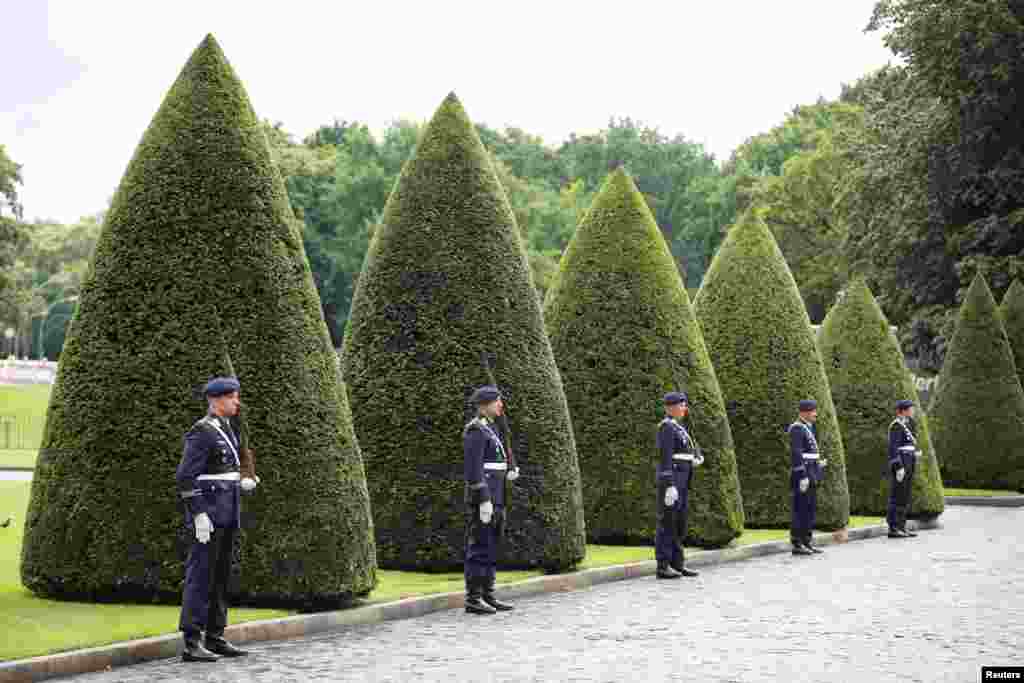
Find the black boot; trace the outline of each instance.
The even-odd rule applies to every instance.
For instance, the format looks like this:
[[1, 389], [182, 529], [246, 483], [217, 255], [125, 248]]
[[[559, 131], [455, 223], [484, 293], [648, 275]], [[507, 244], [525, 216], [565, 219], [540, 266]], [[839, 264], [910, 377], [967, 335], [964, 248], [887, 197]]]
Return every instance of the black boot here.
[[207, 650], [218, 655], [231, 658], [245, 656], [249, 652], [236, 647], [227, 641], [220, 635], [216, 636], [207, 634], [205, 640], [205, 646]]
[[213, 662], [218, 661], [219, 657], [205, 648], [201, 643], [199, 637], [185, 637], [185, 647], [182, 656], [182, 661], [187, 662]]
[[678, 561], [670, 564], [671, 568], [683, 577], [695, 577], [699, 575], [697, 571], [685, 568], [683, 558], [681, 555]]
[[898, 528], [890, 528], [888, 535], [889, 538], [906, 538], [910, 536], [907, 533], [897, 527]]
[[656, 574], [657, 579], [677, 579], [682, 577], [682, 574], [673, 569], [667, 562], [659, 562]]
[[812, 555], [814, 554], [812, 550], [804, 545], [802, 541], [798, 540], [795, 538], [791, 538], [792, 550], [792, 555]]
[[804, 543], [803, 545], [814, 553], [817, 554], [822, 554], [825, 552], [813, 543], [812, 533], [808, 533], [805, 537]]
[[909, 530], [905, 527], [901, 528], [901, 530], [906, 536], [911, 537], [916, 537], [918, 534], [915, 532]]
[[465, 610], [467, 613], [491, 615], [496, 613], [496, 609], [482, 601], [482, 588], [479, 577], [470, 577], [466, 579], [466, 587]]
[[515, 608], [510, 604], [501, 602], [494, 596], [495, 579], [491, 576], [483, 585], [482, 600], [488, 605], [492, 607], [497, 611], [509, 611]]

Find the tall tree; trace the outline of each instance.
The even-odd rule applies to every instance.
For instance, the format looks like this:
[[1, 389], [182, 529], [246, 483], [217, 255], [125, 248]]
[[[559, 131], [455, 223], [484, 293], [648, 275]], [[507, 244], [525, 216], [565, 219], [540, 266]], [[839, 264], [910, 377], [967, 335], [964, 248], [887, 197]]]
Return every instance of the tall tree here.
[[510, 206], [489, 157], [458, 99], [452, 93], [444, 100], [425, 129], [414, 155], [406, 164], [390, 198], [360, 275], [343, 347], [343, 369], [351, 396], [357, 433], [366, 458], [381, 566], [437, 570], [459, 566], [464, 548], [464, 484], [459, 434], [468, 417], [466, 401], [475, 386], [495, 381], [508, 398], [515, 459], [523, 473], [511, 488], [505, 564], [563, 570], [582, 560], [586, 547], [578, 464], [565, 397], [532, 284], [528, 261]]
[[960, 309], [955, 330], [939, 378], [938, 387], [928, 410], [933, 439], [947, 485], [977, 488], [1011, 488], [1024, 490], [1024, 392], [1016, 372], [1012, 351], [992, 294], [983, 276], [979, 273], [974, 278]]
[[620, 168], [609, 176], [575, 234], [561, 262], [558, 280], [545, 302], [545, 322], [566, 390], [580, 460], [588, 534], [596, 542], [624, 543], [651, 542], [657, 514], [651, 472], [654, 427], [663, 416], [659, 399], [669, 390], [686, 390], [695, 409], [690, 424], [706, 456], [704, 466], [696, 469], [690, 500], [689, 540], [710, 548], [725, 545], [743, 531], [743, 512], [732, 437], [717, 379], [688, 297], [667, 246], [646, 203], [629, 176]]
[[211, 35], [191, 55], [147, 129], [121, 181], [98, 241], [54, 385], [26, 523], [22, 581], [33, 591], [58, 598], [178, 600], [182, 569], [169, 545], [181, 520], [173, 487], [153, 484], [170, 478], [180, 456], [182, 434], [204, 409], [190, 391], [229, 360], [242, 382], [251, 444], [260, 456], [260, 494], [247, 499], [248, 530], [258, 529], [258, 539], [243, 544], [240, 595], [249, 601], [307, 606], [341, 605], [373, 589], [376, 569], [365, 475], [345, 395], [298, 230], [265, 137], [242, 85]]
[[770, 231], [756, 212], [750, 211], [732, 228], [705, 278], [696, 299], [696, 311], [723, 394], [733, 434], [747, 524], [753, 527], [773, 527], [789, 523], [790, 453], [786, 427], [796, 419], [798, 401], [810, 398], [818, 402], [818, 440], [822, 455], [828, 462], [818, 498], [817, 524], [823, 529], [839, 529], [848, 523], [850, 503], [846, 477], [844, 449], [829, 386], [806, 311], [790, 271]]

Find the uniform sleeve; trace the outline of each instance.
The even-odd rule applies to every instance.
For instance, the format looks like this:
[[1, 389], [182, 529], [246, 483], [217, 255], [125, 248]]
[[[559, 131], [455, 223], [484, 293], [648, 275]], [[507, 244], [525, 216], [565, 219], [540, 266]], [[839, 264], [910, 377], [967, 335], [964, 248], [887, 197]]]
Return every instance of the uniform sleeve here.
[[789, 427], [791, 455], [791, 466], [793, 472], [806, 472], [803, 459], [804, 443], [804, 435], [803, 430], [794, 424]]
[[675, 435], [672, 426], [667, 422], [663, 422], [660, 426], [657, 436], [657, 445], [659, 457], [658, 479], [672, 481], [673, 479], [673, 471], [672, 466], [675, 441]]
[[183, 454], [176, 472], [177, 488], [189, 511], [194, 516], [207, 511], [205, 501], [198, 485], [197, 477], [204, 473], [211, 444], [213, 440], [206, 431], [198, 428], [192, 428], [185, 436]]
[[469, 496], [469, 504], [476, 505], [491, 500], [491, 495], [483, 475], [483, 462], [486, 437], [482, 430], [478, 428], [469, 428], [464, 437], [464, 455], [465, 461], [464, 468], [465, 480]]
[[901, 458], [899, 448], [902, 442], [902, 436], [899, 430], [894, 423], [889, 430], [889, 465], [891, 469], [897, 469], [901, 463]]

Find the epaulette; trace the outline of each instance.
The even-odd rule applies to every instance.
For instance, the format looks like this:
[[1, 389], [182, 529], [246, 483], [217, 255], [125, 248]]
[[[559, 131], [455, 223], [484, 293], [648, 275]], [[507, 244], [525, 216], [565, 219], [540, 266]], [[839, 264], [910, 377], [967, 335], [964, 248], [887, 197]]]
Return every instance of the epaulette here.
[[198, 431], [215, 431], [216, 427], [213, 421], [213, 416], [207, 414], [197, 420], [192, 426], [189, 431], [191, 432]]
[[895, 425], [900, 425], [901, 427], [903, 426], [901, 422], [900, 422], [898, 418], [896, 418], [890, 423], [889, 427], [890, 431]]
[[470, 430], [475, 429], [482, 429], [485, 424], [478, 415], [470, 420], [465, 426], [463, 432], [464, 437]]

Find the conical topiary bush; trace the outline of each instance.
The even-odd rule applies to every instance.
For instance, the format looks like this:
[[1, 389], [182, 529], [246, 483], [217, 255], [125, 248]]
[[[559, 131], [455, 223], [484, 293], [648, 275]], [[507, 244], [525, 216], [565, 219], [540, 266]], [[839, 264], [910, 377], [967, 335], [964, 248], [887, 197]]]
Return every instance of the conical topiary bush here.
[[856, 278], [848, 287], [844, 297], [832, 307], [825, 319], [818, 338], [819, 349], [829, 380], [834, 404], [844, 443], [851, 512], [864, 515], [885, 515], [890, 484], [888, 461], [889, 426], [894, 418], [896, 400], [909, 399], [915, 402], [915, 430], [918, 447], [925, 453], [917, 462], [914, 478], [911, 513], [915, 517], [929, 519], [937, 517], [944, 509], [943, 487], [938, 464], [929, 437], [927, 417], [920, 403], [910, 374], [904, 363], [899, 343], [883, 313], [862, 278]]
[[545, 323], [562, 377], [572, 418], [582, 476], [588, 537], [600, 543], [649, 543], [653, 539], [656, 523], [654, 466], [658, 459], [653, 439], [663, 415], [660, 398], [667, 390], [686, 389], [693, 408], [690, 427], [706, 458], [704, 465], [696, 469], [690, 492], [689, 539], [703, 546], [722, 546], [740, 534], [743, 527], [743, 513], [731, 434], [720, 390], [700, 331], [674, 261], [646, 203], [629, 176], [620, 168], [609, 176], [571, 240], [562, 259], [556, 284], [549, 292], [545, 306]]
[[1001, 317], [1014, 359], [1018, 377], [1024, 385], [1024, 285], [1016, 278], [1004, 296], [1000, 309]]
[[[248, 530], [242, 553], [240, 599], [268, 604], [335, 605], [370, 591], [376, 580], [369, 502], [362, 465], [336, 363], [297, 228], [265, 138], [243, 88], [215, 41], [209, 35], [190, 57], [141, 140], [108, 212], [63, 354], [48, 416], [42, 466], [34, 479], [22, 569], [24, 583], [37, 592], [58, 597], [125, 597], [125, 585], [140, 583], [122, 574], [138, 554], [161, 571], [138, 591], [176, 601], [180, 596], [181, 562], [168, 553], [166, 535], [181, 523], [174, 477], [184, 433], [206, 408], [185, 391], [210, 369], [213, 322], [195, 307], [198, 302], [215, 305], [230, 359], [240, 379], [250, 437], [262, 486], [244, 500]], [[69, 555], [51, 540], [63, 538], [80, 550]]]
[[748, 212], [730, 231], [713, 260], [696, 299], [696, 312], [723, 394], [734, 439], [747, 527], [785, 527], [790, 521], [790, 455], [787, 428], [796, 418], [799, 399], [812, 398], [818, 402], [818, 443], [828, 463], [818, 496], [817, 526], [831, 530], [845, 527], [849, 516], [849, 495], [846, 479], [844, 450], [828, 383], [816, 346], [808, 317], [795, 282], [772, 235], [758, 215]]
[[1024, 393], [1017, 375], [1009, 342], [990, 290], [983, 277], [978, 273], [973, 280], [961, 305], [954, 334], [947, 348], [936, 391], [928, 411], [932, 438], [941, 465], [944, 482], [949, 486], [976, 488], [1024, 488]]
[[510, 486], [511, 500], [504, 549], [504, 564], [562, 570], [584, 558], [585, 538], [578, 463], [562, 385], [545, 331], [526, 256], [506, 196], [474, 128], [454, 93], [443, 102], [423, 132], [415, 154], [406, 164], [389, 199], [358, 282], [343, 346], [343, 367], [374, 506], [379, 558], [382, 566], [439, 570], [461, 566], [465, 540], [461, 431], [468, 416], [466, 401], [473, 388], [489, 380], [481, 356], [487, 358], [495, 380], [509, 399], [509, 416], [522, 477]]

